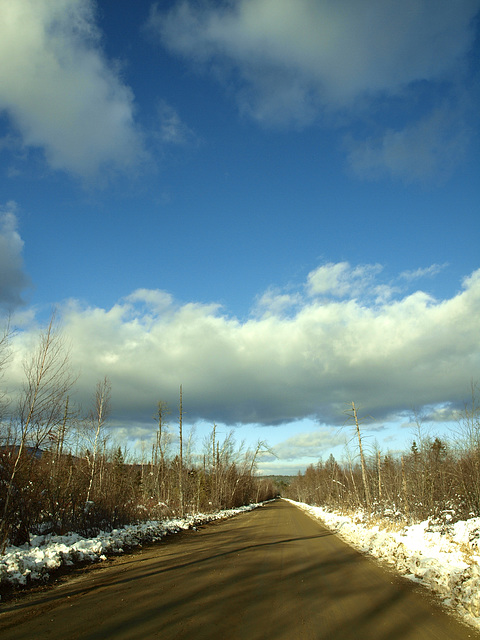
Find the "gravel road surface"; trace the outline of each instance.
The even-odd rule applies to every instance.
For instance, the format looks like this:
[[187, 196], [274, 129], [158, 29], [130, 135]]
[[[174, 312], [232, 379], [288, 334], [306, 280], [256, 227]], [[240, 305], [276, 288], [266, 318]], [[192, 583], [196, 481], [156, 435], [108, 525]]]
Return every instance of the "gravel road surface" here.
[[302, 640], [306, 639], [369, 640], [460, 640], [480, 638], [480, 634], [443, 611], [426, 591], [358, 553], [302, 511], [286, 501], [278, 500], [253, 511], [168, 538], [163, 542], [107, 562], [93, 569], [75, 573], [61, 584], [2, 604], [0, 608], [0, 638], [21, 640], [179, 639], [204, 640]]

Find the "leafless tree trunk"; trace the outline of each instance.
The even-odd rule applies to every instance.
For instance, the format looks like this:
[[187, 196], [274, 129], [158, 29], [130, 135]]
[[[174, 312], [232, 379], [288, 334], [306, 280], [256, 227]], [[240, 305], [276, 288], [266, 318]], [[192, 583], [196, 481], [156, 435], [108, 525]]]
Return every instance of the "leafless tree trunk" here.
[[93, 444], [93, 449], [90, 458], [90, 476], [86, 499], [87, 504], [90, 500], [96, 469], [100, 436], [110, 409], [109, 405], [111, 393], [111, 384], [106, 376], [105, 379], [97, 384], [95, 395], [95, 408], [92, 417], [92, 421], [95, 427], [95, 432]]
[[179, 494], [179, 503], [180, 515], [183, 516], [184, 514], [184, 506], [183, 483], [183, 398], [182, 385], [180, 385], [179, 415], [179, 468], [178, 472]]
[[352, 485], [354, 492], [355, 500], [355, 504], [358, 505], [361, 503], [361, 500], [355, 479], [353, 469], [352, 458], [349, 450], [346, 446], [346, 452], [348, 463], [349, 472]]
[[365, 502], [368, 510], [370, 507], [371, 503], [366, 466], [361, 437], [359, 421], [356, 407], [354, 402], [351, 402], [352, 407], [351, 411], [355, 426], [358, 442], [362, 474], [362, 478], [364, 490]]
[[377, 452], [377, 460], [378, 482], [378, 498], [380, 502], [381, 502], [383, 498], [382, 491], [382, 484], [381, 463], [381, 453], [379, 449]]
[[216, 424], [214, 423], [212, 431], [212, 495], [213, 501], [216, 505], [218, 500], [217, 489], [218, 482], [217, 481], [216, 451]]
[[405, 515], [408, 521], [409, 513], [409, 508], [407, 492], [407, 484], [405, 466], [405, 461], [403, 455], [401, 458], [401, 467], [402, 487], [402, 491], [404, 503], [404, 507]]
[[[10, 346], [10, 340], [11, 334], [9, 321], [0, 336], [0, 381], [2, 380], [4, 371], [7, 365], [11, 355]], [[4, 416], [4, 413], [8, 405], [6, 394], [3, 389], [0, 389], [0, 425]]]
[[154, 448], [155, 483], [155, 488], [157, 499], [164, 499], [165, 465], [165, 447], [164, 443], [165, 437], [165, 418], [167, 411], [167, 404], [162, 401], [158, 401], [156, 418], [158, 426]]

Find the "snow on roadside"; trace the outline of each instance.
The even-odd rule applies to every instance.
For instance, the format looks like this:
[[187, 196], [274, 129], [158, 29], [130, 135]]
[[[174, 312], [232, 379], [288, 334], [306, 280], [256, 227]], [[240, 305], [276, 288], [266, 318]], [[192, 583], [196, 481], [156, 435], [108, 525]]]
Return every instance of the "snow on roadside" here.
[[436, 592], [447, 606], [453, 607], [471, 625], [480, 628], [480, 518], [474, 518], [438, 528], [427, 521], [405, 527], [398, 531], [388, 530], [379, 525], [372, 526], [363, 523], [364, 518], [361, 512], [351, 515], [343, 515], [306, 504], [288, 500], [312, 516], [321, 520], [326, 526], [339, 535], [347, 542], [362, 552], [370, 554], [388, 563], [406, 577], [419, 583]]
[[105, 560], [107, 555], [120, 554], [127, 548], [134, 548], [146, 543], [158, 541], [167, 535], [196, 527], [214, 520], [223, 519], [260, 507], [260, 503], [209, 514], [199, 514], [163, 521], [151, 521], [136, 525], [131, 525], [108, 532], [101, 532], [96, 538], [86, 538], [74, 533], [61, 536], [51, 535], [31, 535], [30, 544], [20, 547], [8, 546], [4, 555], [0, 557], [0, 585], [23, 586], [33, 582], [48, 581], [50, 573], [63, 565], [70, 566], [84, 562], [95, 562]]

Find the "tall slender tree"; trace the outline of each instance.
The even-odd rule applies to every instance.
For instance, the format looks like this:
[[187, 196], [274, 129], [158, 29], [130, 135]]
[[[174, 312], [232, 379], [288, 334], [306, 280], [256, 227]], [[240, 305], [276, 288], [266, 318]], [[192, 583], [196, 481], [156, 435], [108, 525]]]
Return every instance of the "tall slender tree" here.
[[179, 496], [179, 505], [180, 515], [183, 516], [184, 514], [184, 504], [183, 481], [183, 394], [182, 385], [180, 385], [179, 413], [179, 468], [178, 472]]
[[353, 420], [357, 437], [360, 457], [362, 476], [362, 480], [363, 484], [365, 501], [367, 508], [370, 508], [371, 502], [365, 458], [363, 450], [362, 439], [360, 429], [360, 422], [358, 416], [357, 409], [354, 402], [352, 400], [351, 407], [351, 413]]
[[94, 480], [97, 469], [97, 464], [101, 433], [106, 421], [110, 409], [111, 387], [109, 379], [105, 376], [103, 380], [97, 383], [95, 394], [95, 406], [91, 417], [91, 421], [94, 427], [94, 435], [92, 451], [89, 458], [90, 468], [89, 484], [87, 491], [86, 502], [89, 503], [91, 497]]

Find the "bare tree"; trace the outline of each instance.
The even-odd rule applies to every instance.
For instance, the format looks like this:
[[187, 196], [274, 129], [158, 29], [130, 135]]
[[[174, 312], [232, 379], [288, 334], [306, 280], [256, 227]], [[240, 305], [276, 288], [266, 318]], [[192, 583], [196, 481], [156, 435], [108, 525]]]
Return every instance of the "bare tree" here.
[[[10, 329], [10, 323], [9, 320], [0, 335], [0, 381], [2, 380], [5, 369], [11, 356], [10, 343], [11, 332]], [[4, 411], [6, 407], [6, 394], [4, 389], [0, 389], [0, 423], [2, 420]]]
[[365, 458], [363, 450], [361, 433], [360, 430], [360, 421], [358, 417], [357, 409], [354, 402], [352, 400], [351, 407], [352, 407], [349, 411], [353, 420], [358, 441], [359, 452], [361, 465], [365, 502], [368, 510], [370, 507], [371, 503], [366, 466]]
[[103, 380], [97, 383], [95, 394], [95, 405], [91, 417], [91, 422], [94, 428], [93, 446], [92, 451], [88, 457], [90, 472], [89, 482], [86, 499], [87, 505], [90, 500], [94, 480], [97, 469], [98, 454], [101, 443], [101, 433], [103, 429], [110, 410], [111, 386], [109, 379], [105, 376]]
[[166, 447], [168, 443], [168, 439], [167, 426], [165, 421], [168, 410], [167, 403], [163, 401], [159, 401], [157, 407], [157, 413], [155, 417], [158, 425], [155, 442], [153, 446], [153, 458], [152, 463], [154, 468], [155, 478], [155, 494], [159, 499], [164, 490], [165, 476], [165, 461]]
[[178, 478], [179, 488], [180, 516], [184, 516], [184, 506], [183, 483], [183, 398], [182, 385], [180, 385], [179, 413], [179, 474]]
[[258, 440], [254, 451], [249, 450], [246, 454], [250, 456], [250, 461], [248, 473], [252, 477], [255, 473], [257, 461], [259, 455], [268, 453], [276, 457], [276, 455], [266, 441]]
[[461, 463], [457, 465], [457, 477], [461, 485], [461, 491], [465, 496], [469, 511], [480, 512], [480, 403], [478, 398], [479, 386], [471, 380], [471, 402], [465, 404], [463, 412], [458, 417], [458, 426], [456, 436], [456, 446]]
[[61, 426], [64, 412], [65, 399], [75, 380], [69, 368], [69, 353], [62, 336], [55, 324], [55, 313], [53, 313], [47, 328], [40, 336], [38, 345], [31, 358], [23, 363], [26, 381], [19, 402], [17, 419], [18, 437], [14, 451], [14, 458], [4, 500], [0, 530], [0, 545], [4, 548], [6, 544], [11, 525], [11, 520], [9, 512], [17, 474], [27, 446], [31, 446], [34, 450], [38, 450], [46, 439]]
[[69, 363], [69, 350], [66, 345], [63, 337], [55, 323], [55, 314], [52, 314], [48, 327], [40, 336], [39, 343], [30, 360], [24, 362], [25, 381], [24, 390], [19, 405], [19, 415], [21, 434], [21, 447], [28, 440], [30, 445], [37, 449], [60, 428], [63, 421], [65, 400], [75, 381], [71, 373]]

